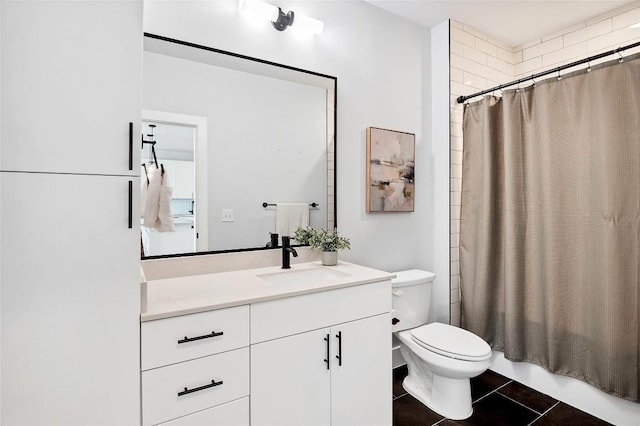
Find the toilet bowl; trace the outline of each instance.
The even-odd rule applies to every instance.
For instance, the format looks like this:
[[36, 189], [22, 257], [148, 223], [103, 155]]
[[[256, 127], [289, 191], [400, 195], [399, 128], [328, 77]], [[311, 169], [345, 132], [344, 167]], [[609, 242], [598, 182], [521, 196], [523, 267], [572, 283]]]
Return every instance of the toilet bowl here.
[[480, 375], [490, 366], [492, 352], [488, 344], [481, 338], [466, 330], [438, 322], [427, 324], [429, 302], [432, 283], [435, 277], [433, 273], [417, 270], [396, 272], [396, 278], [392, 280], [393, 290], [393, 310], [392, 314], [395, 319], [393, 329], [394, 333], [400, 342], [400, 352], [407, 363], [408, 374], [403, 383], [403, 388], [411, 395], [435, 412], [448, 418], [458, 420], [468, 418], [472, 413], [470, 378]]

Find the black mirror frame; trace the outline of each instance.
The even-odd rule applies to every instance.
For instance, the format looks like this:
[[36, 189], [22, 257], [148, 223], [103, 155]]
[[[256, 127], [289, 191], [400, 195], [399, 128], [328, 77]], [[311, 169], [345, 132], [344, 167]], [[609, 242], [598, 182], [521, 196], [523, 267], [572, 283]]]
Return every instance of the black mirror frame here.
[[[241, 54], [185, 41], [145, 32], [144, 37], [150, 38], [163, 41], [220, 54], [227, 55], [240, 59], [251, 61], [284, 69], [303, 73], [329, 79], [333, 81], [333, 145], [334, 143], [333, 156], [334, 169], [333, 176], [333, 186], [334, 190], [333, 203], [333, 219], [334, 227], [337, 228], [337, 138], [337, 77], [270, 61]], [[147, 256], [141, 256], [141, 260], [196, 256], [227, 253], [244, 252], [266, 250], [274, 250], [270, 247], [250, 247], [246, 248], [230, 249], [171, 254]]]

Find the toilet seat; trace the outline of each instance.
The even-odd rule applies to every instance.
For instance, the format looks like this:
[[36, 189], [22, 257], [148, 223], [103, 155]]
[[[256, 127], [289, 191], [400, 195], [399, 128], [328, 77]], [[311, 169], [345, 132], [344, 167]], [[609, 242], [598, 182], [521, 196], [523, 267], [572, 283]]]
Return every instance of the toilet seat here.
[[451, 358], [468, 361], [481, 361], [490, 359], [492, 354], [490, 346], [482, 339], [478, 336], [466, 330], [446, 324], [436, 322], [418, 327], [410, 331], [412, 340], [417, 344], [426, 349], [435, 353]]

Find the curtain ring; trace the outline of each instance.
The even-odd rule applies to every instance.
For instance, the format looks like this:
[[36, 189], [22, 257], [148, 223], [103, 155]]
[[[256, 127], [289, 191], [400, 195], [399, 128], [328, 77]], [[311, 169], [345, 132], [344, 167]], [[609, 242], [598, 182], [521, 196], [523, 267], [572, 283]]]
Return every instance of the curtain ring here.
[[557, 79], [559, 82], [562, 78], [562, 76], [560, 74], [560, 70], [558, 70], [557, 72], [558, 74]]
[[591, 72], [592, 68], [591, 67], [590, 61], [588, 61], [588, 66], [586, 70], [588, 71], [586, 72]]
[[619, 56], [618, 62], [621, 63], [622, 63], [624, 62], [624, 58], [622, 54], [618, 51], [616, 52]]
[[533, 87], [534, 86], [536, 85], [536, 82], [534, 78], [532, 77], [530, 78], [532, 82]]

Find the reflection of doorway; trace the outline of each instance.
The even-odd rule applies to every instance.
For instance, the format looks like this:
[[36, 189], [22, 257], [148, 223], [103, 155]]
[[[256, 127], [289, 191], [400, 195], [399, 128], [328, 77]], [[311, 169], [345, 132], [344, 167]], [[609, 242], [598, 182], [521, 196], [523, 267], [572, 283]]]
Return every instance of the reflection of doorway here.
[[[196, 167], [199, 157], [206, 158], [206, 118], [166, 112], [143, 110], [142, 119], [142, 132], [146, 140], [151, 132], [149, 125], [156, 125], [153, 129], [155, 148], [158, 163], [163, 164], [166, 174], [173, 189], [173, 195], [171, 203], [176, 232], [162, 232], [144, 229], [147, 233], [147, 243], [144, 251], [147, 256], [185, 253], [207, 250], [207, 220], [206, 171], [205, 167]], [[142, 162], [148, 162], [150, 157], [150, 145], [145, 145], [142, 151]]]

